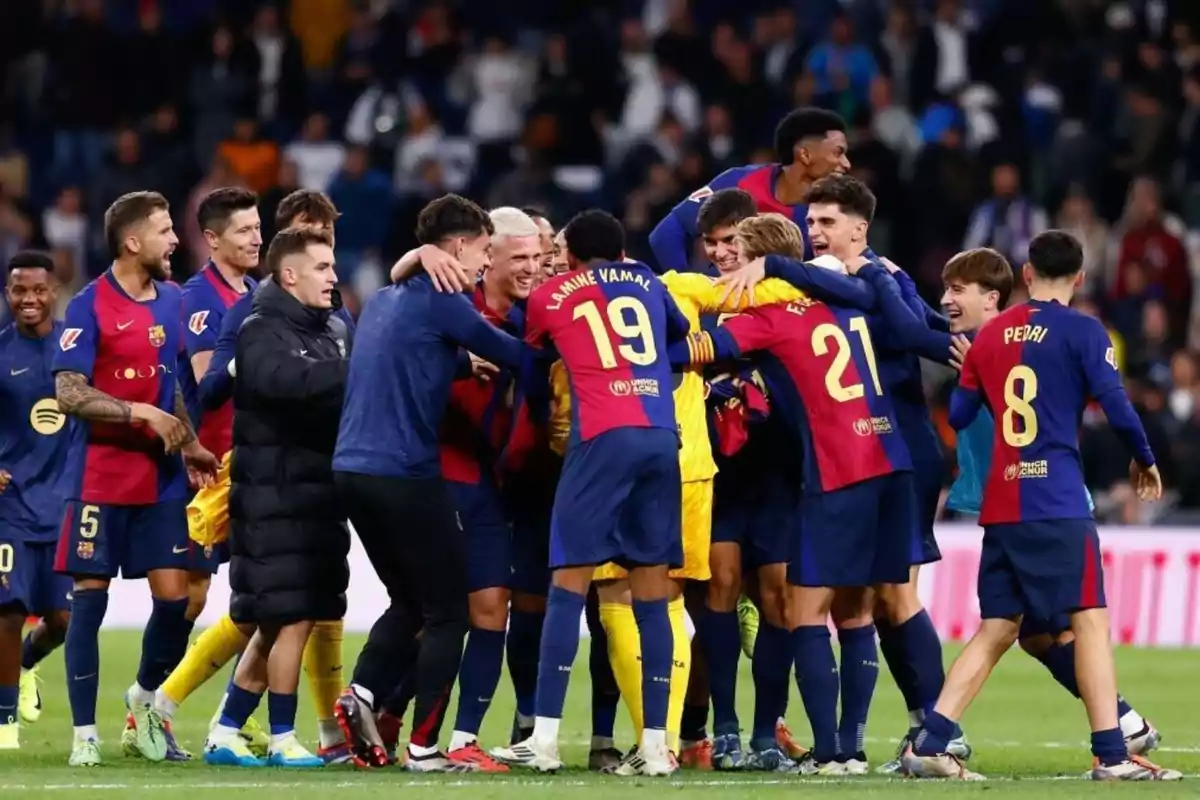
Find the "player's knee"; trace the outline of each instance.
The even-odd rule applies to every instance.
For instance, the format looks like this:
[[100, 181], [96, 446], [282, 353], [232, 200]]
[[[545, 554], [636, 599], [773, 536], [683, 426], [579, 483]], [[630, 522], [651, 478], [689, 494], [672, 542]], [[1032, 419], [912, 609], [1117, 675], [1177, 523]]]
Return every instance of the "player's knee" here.
[[499, 631], [505, 630], [508, 617], [508, 591], [497, 587], [475, 592], [469, 596], [469, 607], [470, 623], [472, 627], [488, 630]]
[[1043, 633], [1019, 637], [1019, 645], [1027, 654], [1036, 659], [1041, 658], [1050, 648], [1054, 643], [1053, 637], [1050, 634]]
[[727, 561], [714, 561], [711, 565], [712, 576], [708, 584], [707, 597], [708, 606], [711, 610], [719, 612], [729, 612], [735, 610], [741, 593], [741, 573], [740, 564]]
[[188, 621], [195, 622], [202, 613], [206, 606], [208, 592], [210, 580], [206, 580], [202, 582], [195, 581], [189, 582], [188, 589], [188, 605], [185, 613]]
[[544, 614], [546, 609], [546, 603], [547, 599], [545, 595], [536, 595], [523, 592], [514, 592], [511, 599], [511, 606], [513, 610], [526, 614]]
[[1016, 643], [1019, 637], [1019, 620], [1013, 619], [987, 619], [982, 621], [976, 636], [980, 638], [992, 648], [997, 658], [1009, 649]]
[[789, 612], [789, 595], [784, 586], [770, 586], [763, 582], [760, 590], [761, 594], [760, 613], [767, 623], [774, 627], [781, 628], [788, 628]]
[[886, 584], [879, 586], [876, 590], [872, 613], [874, 618], [883, 620], [893, 626], [901, 625], [921, 611], [922, 607], [915, 583], [911, 582], [904, 584]]

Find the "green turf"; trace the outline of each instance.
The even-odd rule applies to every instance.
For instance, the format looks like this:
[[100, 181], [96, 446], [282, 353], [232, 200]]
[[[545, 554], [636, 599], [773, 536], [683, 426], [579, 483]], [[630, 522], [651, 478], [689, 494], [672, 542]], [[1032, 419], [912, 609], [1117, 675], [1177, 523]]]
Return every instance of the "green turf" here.
[[[147, 796], [150, 792], [177, 791], [191, 797], [214, 797], [240, 791], [247, 798], [393, 797], [398, 790], [427, 797], [514, 798], [602, 798], [616, 792], [669, 792], [674, 797], [785, 797], [797, 791], [841, 797], [884, 797], [892, 794], [1014, 792], [1032, 800], [1151, 792], [1175, 797], [1196, 796], [1200, 772], [1200, 720], [1196, 716], [1200, 652], [1168, 650], [1121, 650], [1117, 656], [1122, 689], [1139, 710], [1151, 717], [1166, 737], [1155, 758], [1192, 776], [1180, 785], [1120, 785], [1099, 787], [1078, 778], [1090, 764], [1086, 743], [1087, 724], [1081, 705], [1056, 685], [1040, 665], [1015, 649], [1003, 662], [963, 722], [977, 753], [971, 765], [991, 778], [988, 783], [951, 785], [875, 777], [825, 781], [784, 775], [681, 772], [669, 781], [625, 780], [570, 770], [551, 778], [530, 775], [417, 777], [392, 769], [367, 773], [346, 767], [304, 772], [263, 769], [210, 768], [201, 763], [151, 765], [120, 756], [119, 734], [123, 719], [122, 694], [136, 673], [141, 633], [106, 633], [102, 640], [102, 683], [99, 714], [106, 764], [95, 771], [67, 768], [71, 730], [60, 654], [55, 654], [43, 665], [43, 720], [22, 729], [22, 750], [0, 753], [0, 799], [71, 795], [91, 797]], [[894, 738], [904, 731], [905, 717], [900, 699], [884, 667], [871, 715], [868, 748], [873, 767], [891, 756]], [[576, 668], [563, 729], [564, 755], [569, 764], [585, 764], [590, 726], [586, 658]], [[225, 680], [224, 673], [192, 696], [176, 717], [175, 730], [184, 746], [198, 751]], [[513, 704], [510, 685], [503, 683], [481, 735], [485, 747], [503, 742], [508, 732]], [[752, 689], [748, 666], [743, 660], [738, 702], [744, 727], [751, 721]], [[311, 744], [315, 735], [311, 702], [302, 689], [301, 732]], [[801, 705], [793, 690], [789, 720], [802, 739], [808, 739]], [[618, 744], [628, 744], [632, 736], [623, 711], [618, 720]], [[363, 639], [348, 636], [345, 649], [349, 666]], [[448, 742], [452, 713], [441, 741]]]

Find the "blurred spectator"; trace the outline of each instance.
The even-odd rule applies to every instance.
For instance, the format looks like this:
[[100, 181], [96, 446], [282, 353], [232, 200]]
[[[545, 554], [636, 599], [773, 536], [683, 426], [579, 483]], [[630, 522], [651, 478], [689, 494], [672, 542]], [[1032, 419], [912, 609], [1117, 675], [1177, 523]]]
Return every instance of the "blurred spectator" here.
[[89, 243], [88, 232], [88, 220], [85, 214], [81, 190], [75, 186], [67, 186], [60, 191], [53, 206], [47, 208], [42, 215], [42, 234], [50, 248], [64, 251], [69, 256], [73, 271], [87, 264]]
[[[1090, 198], [1077, 184], [1071, 188], [1060, 209], [1056, 222], [1056, 226], [1071, 233], [1082, 243], [1084, 255], [1084, 268], [1088, 279], [1080, 291], [1085, 294], [1091, 294], [1096, 291], [1097, 281], [1102, 279], [1109, 243], [1109, 230], [1103, 220], [1096, 215], [1094, 206]], [[1100, 294], [1104, 293], [1102, 288]]]
[[276, 212], [282, 200], [289, 194], [299, 189], [299, 172], [295, 162], [288, 159], [280, 159], [278, 167], [278, 171], [270, 188], [260, 195], [259, 200], [260, 217], [262, 226], [262, 238], [264, 242], [269, 242], [277, 231], [275, 225]]
[[31, 243], [34, 231], [32, 223], [18, 199], [0, 185], [0, 261], [6, 264], [11, 257]]
[[521, 129], [523, 109], [529, 101], [529, 65], [519, 52], [515, 52], [501, 36], [489, 36], [484, 40], [483, 51], [470, 67], [470, 78], [472, 102], [467, 118], [467, 134], [482, 145], [497, 143], [509, 144], [518, 137]]
[[1020, 174], [1015, 164], [1001, 163], [992, 168], [991, 175], [992, 196], [973, 212], [963, 244], [963, 250], [989, 246], [1004, 255], [1016, 270], [1027, 261], [1029, 242], [1037, 235], [1047, 229], [1046, 213], [1021, 194]]
[[13, 138], [11, 129], [0, 123], [0, 185], [13, 195], [19, 197], [27, 197], [29, 184], [29, 161], [25, 154], [17, 145]]
[[[149, 114], [162, 105], [171, 101], [180, 88], [181, 77], [178, 72], [180, 43], [163, 28], [161, 12], [155, 3], [140, 3], [138, 10], [138, 30], [123, 46], [121, 52], [125, 62], [122, 69], [121, 85], [124, 96], [123, 112], [139, 117]], [[147, 65], [154, 65], [148, 70]]]
[[280, 155], [278, 145], [274, 141], [260, 137], [258, 119], [251, 117], [238, 119], [234, 126], [233, 137], [221, 143], [218, 153], [248, 188], [257, 193], [265, 192], [272, 184], [277, 174]]
[[234, 34], [228, 27], [220, 26], [212, 34], [208, 56], [200, 61], [191, 71], [189, 95], [192, 115], [195, 120], [194, 136], [195, 158], [197, 163], [204, 164], [210, 161], [220, 142], [232, 134], [236, 118], [249, 111], [253, 99], [254, 81], [250, 70], [234, 57]]
[[878, 65], [869, 48], [855, 39], [851, 19], [846, 15], [840, 15], [833, 20], [828, 39], [816, 45], [809, 54], [805, 68], [812, 73], [816, 81], [817, 98], [821, 104], [838, 110], [850, 117], [855, 109], [867, 103], [870, 84], [878, 72]]
[[1168, 407], [1175, 420], [1181, 424], [1188, 422], [1197, 410], [1197, 391], [1199, 387], [1196, 357], [1185, 351], [1177, 351], [1172, 354], [1170, 366], [1172, 388], [1168, 397]]
[[100, 170], [109, 137], [108, 130], [116, 121], [119, 70], [113, 67], [113, 54], [121, 52], [118, 39], [105, 25], [103, 0], [79, 0], [77, 14], [64, 22], [61, 28], [52, 33], [51, 60], [55, 67], [55, 78], [51, 85], [51, 111], [55, 127], [52, 172], [57, 179], [94, 175]]
[[254, 17], [249, 36], [255, 63], [252, 72], [256, 77], [257, 93], [257, 117], [265, 128], [277, 128], [280, 135], [288, 135], [303, 116], [306, 102], [307, 83], [299, 40], [281, 27], [279, 11], [273, 4], [267, 3], [260, 7]]
[[[134, 129], [124, 128], [116, 134], [112, 150], [89, 189], [89, 214], [92, 219], [102, 220], [105, 209], [120, 196], [132, 192], [142, 190], [155, 183], [154, 177], [143, 161], [140, 135]], [[95, 230], [93, 248], [102, 253], [107, 249], [103, 242], [103, 233], [101, 225]]]
[[302, 188], [319, 191], [324, 191], [342, 166], [345, 156], [345, 148], [341, 143], [329, 137], [329, 119], [322, 113], [313, 113], [305, 121], [298, 139], [288, 146], [283, 155], [296, 163], [299, 173], [299, 180]]
[[337, 230], [338, 280], [352, 282], [361, 261], [369, 256], [377, 261], [387, 241], [387, 231], [392, 213], [392, 186], [387, 174], [369, 168], [367, 149], [356, 145], [347, 151], [342, 170], [329, 185], [328, 194], [341, 214]]

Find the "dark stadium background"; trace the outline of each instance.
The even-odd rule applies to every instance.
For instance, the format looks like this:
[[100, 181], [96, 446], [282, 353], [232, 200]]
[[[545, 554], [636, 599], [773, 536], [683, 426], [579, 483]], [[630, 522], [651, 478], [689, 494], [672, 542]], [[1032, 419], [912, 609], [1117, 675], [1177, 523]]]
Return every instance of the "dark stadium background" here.
[[[1089, 278], [1079, 305], [1106, 320], [1169, 487], [1166, 501], [1139, 509], [1125, 481], [1127, 462], [1099, 412], [1086, 417], [1082, 435], [1087, 477], [1105, 521], [1184, 523], [1200, 521], [1200, 293], [1193, 289], [1200, 265], [1200, 4], [1191, 0], [790, 0], [461, 0], [457, 2], [314, 0], [271, 3], [244, 0], [1, 0], [0, 5], [0, 257], [27, 246], [48, 247], [72, 291], [104, 269], [100, 214], [117, 195], [151, 187], [169, 196], [184, 243], [173, 264], [180, 281], [201, 263], [196, 200], [213, 186], [241, 181], [260, 193], [266, 223], [282, 195], [299, 186], [328, 190], [345, 215], [337, 227], [339, 268], [351, 307], [380, 283], [385, 266], [412, 245], [415, 213], [430, 198], [451, 189], [493, 205], [539, 206], [559, 226], [581, 208], [600, 205], [620, 214], [628, 229], [631, 255], [648, 259], [647, 235], [674, 203], [729, 166], [768, 159], [775, 120], [797, 104], [834, 108], [850, 122], [854, 171], [870, 183], [881, 199], [872, 244], [913, 273], [929, 301], [938, 302], [940, 264], [963, 246], [991, 244], [1020, 264], [1022, 242], [1043, 225], [1070, 228], [1084, 240]], [[948, 395], [947, 374], [930, 368], [928, 388], [940, 407]]]

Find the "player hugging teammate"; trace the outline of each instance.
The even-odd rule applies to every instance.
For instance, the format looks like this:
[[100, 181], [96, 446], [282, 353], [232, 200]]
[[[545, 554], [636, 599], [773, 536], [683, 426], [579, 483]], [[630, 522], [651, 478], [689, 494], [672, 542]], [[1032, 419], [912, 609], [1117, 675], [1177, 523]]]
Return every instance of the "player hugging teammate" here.
[[[730, 169], [680, 203], [650, 236], [659, 270], [626, 259], [622, 225], [602, 210], [581, 212], [556, 233], [541, 211], [481, 207], [453, 194], [432, 201], [418, 218], [419, 247], [394, 266], [393, 282], [364, 303], [333, 462], [339, 498], [391, 599], [348, 679], [340, 678], [341, 623], [318, 625], [305, 658], [318, 703], [321, 761], [432, 772], [558, 771], [566, 763], [558, 743], [582, 616], [591, 629], [592, 769], [624, 776], [668, 776], [681, 766], [831, 776], [866, 775], [865, 734], [881, 649], [910, 715], [896, 758], [878, 770], [925, 777], [975, 779], [959, 719], [996, 659], [1016, 639], [1085, 705], [1091, 722], [1095, 780], [1175, 780], [1180, 774], [1144, 760], [1160, 734], [1116, 692], [1095, 526], [1078, 464], [1074, 425], [1086, 397], [1096, 397], [1133, 452], [1140, 495], [1150, 499], [1160, 490], [1152, 454], [1121, 387], [1102, 328], [1067, 308], [1082, 266], [1076, 241], [1058, 231], [1034, 238], [1022, 275], [1032, 300], [1005, 311], [1012, 269], [990, 250], [959, 254], [945, 268], [947, 318], [925, 305], [908, 275], [866, 246], [876, 198], [849, 170], [844, 121], [828, 111], [797, 109], [776, 128], [776, 163]], [[17, 722], [37, 717], [36, 662], [62, 637], [67, 587], [47, 562], [59, 530], [54, 569], [74, 579], [65, 647], [75, 731], [72, 765], [100, 763], [95, 711], [99, 629], [111, 576], [149, 577], [154, 603], [137, 680], [127, 693], [126, 749], [152, 760], [186, 760], [169, 723], [187, 694], [245, 647], [246, 633], [227, 619], [205, 632], [179, 665], [227, 526], [231, 352], [250, 305], [261, 238], [253, 194], [220, 188], [199, 211], [212, 261], [180, 291], [164, 281], [175, 240], [165, 202], [150, 192], [121, 197], [105, 217], [114, 266], [73, 300], [61, 332], [47, 317], [54, 281], [43, 259], [21, 255], [10, 267], [7, 289], [15, 326], [0, 333], [0, 398], [12, 405], [0, 467], [0, 747], [17, 746]], [[984, 624], [946, 677], [938, 635], [915, 593], [919, 566], [940, 558], [933, 532], [942, 460], [921, 390], [921, 358], [962, 369], [951, 412], [963, 465], [951, 502], [980, 511], [985, 531], [979, 592]], [[508, 744], [485, 751], [477, 739], [506, 662], [518, 703]], [[299, 192], [282, 203], [283, 224], [332, 228], [338, 214], [321, 194]], [[745, 748], [735, 707], [739, 651], [752, 658], [755, 712]], [[249, 719], [239, 735], [221, 728], [237, 764], [255, 765], [266, 736]], [[793, 668], [814, 747], [801, 748], [784, 722]], [[175, 389], [180, 363], [197, 378], [202, 408], [198, 440]], [[617, 750], [612, 731], [621, 699], [637, 733], [632, 749]], [[454, 683], [459, 702], [447, 749], [438, 743]], [[44, 615], [16, 658], [22, 621], [28, 611]], [[412, 734], [398, 759], [399, 730], [410, 706]], [[707, 263], [689, 264], [694, 238], [702, 238]]]

